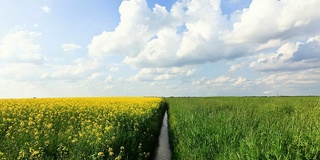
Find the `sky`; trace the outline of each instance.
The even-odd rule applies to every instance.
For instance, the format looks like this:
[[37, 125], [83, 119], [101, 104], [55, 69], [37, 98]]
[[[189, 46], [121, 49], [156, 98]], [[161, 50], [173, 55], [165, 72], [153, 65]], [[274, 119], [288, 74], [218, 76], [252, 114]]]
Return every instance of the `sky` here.
[[319, 0], [164, 0], [70, 0], [66, 1], [62, 0], [0, 0], [0, 98], [37, 97], [81, 97], [104, 96], [266, 96], [289, 95], [320, 95], [320, 27]]

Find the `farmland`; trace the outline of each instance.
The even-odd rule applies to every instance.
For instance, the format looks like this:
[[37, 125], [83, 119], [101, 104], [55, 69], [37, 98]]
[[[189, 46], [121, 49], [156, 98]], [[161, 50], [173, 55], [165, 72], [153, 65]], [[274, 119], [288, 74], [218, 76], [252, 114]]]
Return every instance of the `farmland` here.
[[211, 98], [166, 98], [169, 105], [169, 125], [173, 159], [254, 159], [320, 159], [320, 97], [215, 97]]
[[0, 159], [95, 159], [149, 159], [152, 155], [153, 149], [156, 145], [161, 125], [162, 117], [165, 111], [165, 106], [162, 98], [126, 98], [116, 97], [114, 98], [63, 98], [19, 99], [4, 99], [0, 100]]
[[182, 98], [164, 98], [121, 97], [105, 98], [47, 98], [25, 99], [0, 99], [0, 159], [143, 159], [152, 159], [158, 142], [158, 138], [164, 113], [168, 108], [169, 136], [172, 154], [172, 159], [259, 159], [320, 159], [320, 97], [216, 97]]

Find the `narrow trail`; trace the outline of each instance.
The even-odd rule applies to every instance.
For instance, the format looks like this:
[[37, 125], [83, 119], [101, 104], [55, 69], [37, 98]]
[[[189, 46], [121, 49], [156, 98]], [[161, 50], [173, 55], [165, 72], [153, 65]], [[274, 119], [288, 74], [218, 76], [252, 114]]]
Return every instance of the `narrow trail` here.
[[171, 153], [169, 141], [168, 128], [168, 118], [167, 111], [166, 111], [163, 118], [162, 126], [159, 138], [159, 144], [157, 149], [156, 150], [156, 155], [154, 159], [155, 160], [170, 160], [171, 158]]

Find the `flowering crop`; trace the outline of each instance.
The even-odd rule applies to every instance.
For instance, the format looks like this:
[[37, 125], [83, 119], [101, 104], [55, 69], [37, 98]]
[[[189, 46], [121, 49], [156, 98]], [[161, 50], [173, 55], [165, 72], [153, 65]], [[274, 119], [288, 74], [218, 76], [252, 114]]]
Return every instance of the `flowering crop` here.
[[15, 159], [145, 159], [149, 158], [160, 130], [161, 122], [161, 118], [164, 112], [164, 104], [162, 98], [145, 98], [139, 97], [133, 98], [116, 97], [112, 98], [63, 98], [19, 99], [0, 99], [0, 158]]

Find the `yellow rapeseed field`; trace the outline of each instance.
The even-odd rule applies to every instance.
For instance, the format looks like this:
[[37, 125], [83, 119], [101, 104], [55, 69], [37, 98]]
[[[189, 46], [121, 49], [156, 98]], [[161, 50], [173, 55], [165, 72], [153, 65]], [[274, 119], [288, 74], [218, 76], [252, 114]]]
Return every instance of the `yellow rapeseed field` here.
[[145, 159], [149, 158], [152, 150], [150, 150], [156, 142], [161, 123], [161, 118], [164, 112], [164, 104], [162, 98], [124, 97], [115, 97], [111, 98], [47, 98], [25, 99], [4, 99], [0, 100], [0, 158], [7, 159]]

